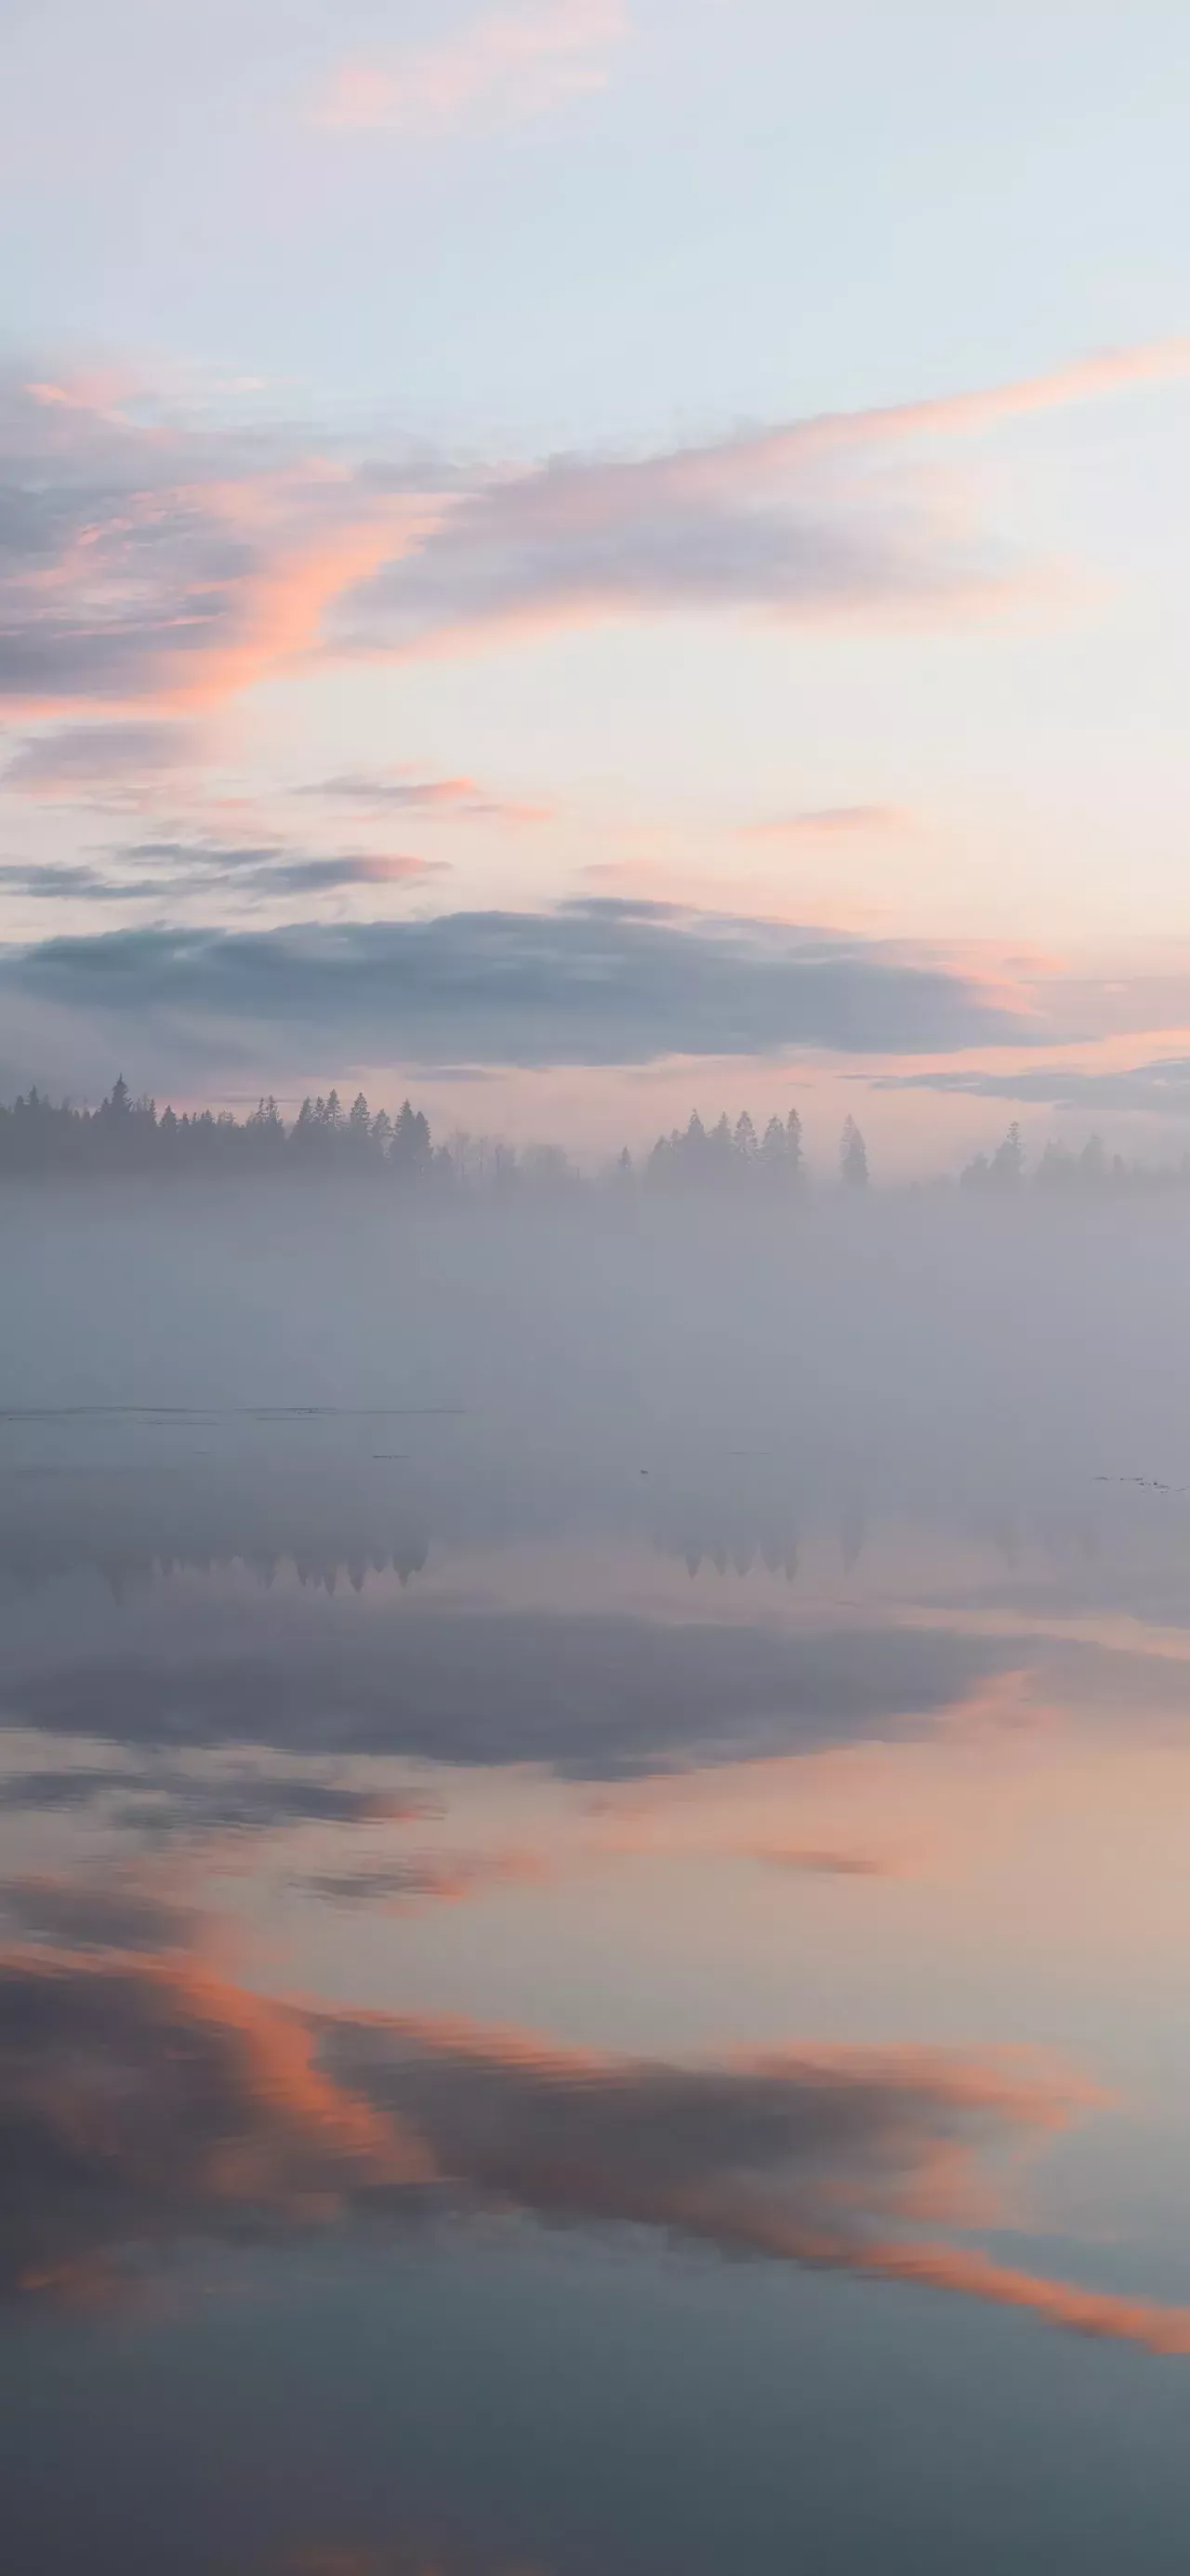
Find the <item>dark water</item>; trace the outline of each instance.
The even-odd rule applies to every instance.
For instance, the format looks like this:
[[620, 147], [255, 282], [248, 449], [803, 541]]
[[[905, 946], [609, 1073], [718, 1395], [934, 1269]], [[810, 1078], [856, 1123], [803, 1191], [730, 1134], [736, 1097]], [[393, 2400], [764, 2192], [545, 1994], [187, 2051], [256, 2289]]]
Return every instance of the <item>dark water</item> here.
[[1077, 1471], [926, 1476], [747, 1435], [634, 1436], [622, 1417], [578, 1450], [450, 1409], [310, 1414], [272, 1411], [13, 1413], [0, 1426], [0, 2254], [5, 2563], [17, 2575], [388, 2576], [414, 2570], [714, 2576], [725, 2570], [1184, 2570], [1190, 2498], [1190, 2080], [1186, 1973], [1190, 1947], [1190, 1496]]

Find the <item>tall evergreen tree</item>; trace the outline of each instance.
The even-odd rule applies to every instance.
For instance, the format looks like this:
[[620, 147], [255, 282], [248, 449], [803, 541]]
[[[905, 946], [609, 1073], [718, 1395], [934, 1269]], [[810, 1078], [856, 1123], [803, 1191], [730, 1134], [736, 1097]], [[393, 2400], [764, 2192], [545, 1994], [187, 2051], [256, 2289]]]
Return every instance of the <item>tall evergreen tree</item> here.
[[843, 1183], [850, 1188], [864, 1187], [868, 1184], [869, 1172], [866, 1148], [862, 1135], [853, 1117], [849, 1116], [845, 1120], [840, 1141], [840, 1172]]

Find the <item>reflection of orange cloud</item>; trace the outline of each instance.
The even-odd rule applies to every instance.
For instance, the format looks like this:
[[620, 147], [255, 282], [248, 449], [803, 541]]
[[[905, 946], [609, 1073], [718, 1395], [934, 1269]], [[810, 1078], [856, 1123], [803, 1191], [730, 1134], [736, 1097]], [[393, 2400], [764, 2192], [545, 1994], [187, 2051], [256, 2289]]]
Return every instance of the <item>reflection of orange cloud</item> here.
[[1038, 2062], [909, 2050], [765, 2050], [685, 2063], [615, 2056], [461, 2022], [299, 2008], [254, 1997], [200, 1967], [120, 1957], [97, 1966], [12, 1954], [0, 1972], [0, 2138], [12, 2169], [0, 2175], [0, 2263], [10, 2288], [59, 2297], [100, 2279], [120, 2249], [403, 2207], [431, 2180], [469, 2206], [520, 2210], [551, 2221], [661, 2228], [728, 2250], [957, 2293], [1023, 2309], [1053, 2324], [1170, 2353], [1190, 2352], [1190, 2310], [1110, 2294], [1000, 2265], [981, 2250], [900, 2232], [927, 2223], [984, 2224], [998, 2215], [997, 2168], [1098, 2101], [1086, 2085]]
[[0, 2283], [22, 2295], [76, 2295], [80, 2281], [93, 2293], [124, 2249], [206, 2235], [323, 2221], [364, 2189], [414, 2184], [427, 2178], [425, 2153], [394, 2116], [341, 2089], [316, 2063], [315, 2038], [301, 2016], [263, 2001], [197, 1963], [109, 1956], [95, 1964], [26, 1952], [10, 1955], [0, 1968], [0, 2109], [3, 2115], [3, 2189], [0, 2193]]
[[997, 2305], [1021, 2309], [1052, 2325], [1081, 2335], [1133, 2343], [1157, 2355], [1190, 2355], [1190, 2308], [1099, 2292], [999, 2264], [977, 2251], [943, 2245], [822, 2236], [762, 2219], [733, 2230], [729, 2241], [815, 2268], [842, 2269], [867, 2277], [956, 2293]]
[[761, 1845], [741, 1852], [740, 1856], [751, 1859], [767, 1867], [816, 1875], [893, 1879], [905, 1874], [905, 1862], [893, 1854], [842, 1846], [788, 1845]]

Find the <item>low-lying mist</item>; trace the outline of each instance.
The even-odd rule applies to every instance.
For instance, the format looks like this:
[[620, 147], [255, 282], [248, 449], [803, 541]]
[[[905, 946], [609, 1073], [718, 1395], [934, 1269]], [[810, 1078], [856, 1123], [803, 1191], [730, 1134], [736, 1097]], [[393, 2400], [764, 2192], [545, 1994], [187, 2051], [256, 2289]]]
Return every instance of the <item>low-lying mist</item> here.
[[[1172, 1486], [1190, 1482], [1190, 1376], [1184, 1366], [1190, 1213], [1175, 1196], [1133, 1201], [975, 1200], [966, 1194], [809, 1193], [794, 1206], [593, 1196], [507, 1209], [490, 1202], [421, 1203], [344, 1185], [261, 1192], [239, 1183], [178, 1193], [130, 1182], [96, 1192], [43, 1185], [4, 1192], [0, 1403], [8, 1410], [81, 1407], [330, 1408], [356, 1413], [457, 1412], [479, 1421], [510, 1462], [536, 1453], [626, 1456], [647, 1473], [659, 1457], [781, 1449], [909, 1478], [963, 1466], [1045, 1477], [1139, 1476]], [[373, 1448], [401, 1451], [398, 1419]]]

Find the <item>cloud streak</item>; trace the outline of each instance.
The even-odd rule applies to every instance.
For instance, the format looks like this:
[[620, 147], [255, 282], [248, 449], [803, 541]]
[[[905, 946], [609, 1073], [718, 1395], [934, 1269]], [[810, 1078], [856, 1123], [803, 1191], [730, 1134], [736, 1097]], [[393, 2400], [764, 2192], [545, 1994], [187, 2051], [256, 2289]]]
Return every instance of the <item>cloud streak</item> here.
[[539, 1885], [550, 1875], [547, 1863], [536, 1853], [516, 1849], [468, 1853], [413, 1852], [408, 1858], [309, 1874], [292, 1882], [299, 1892], [335, 1906], [403, 1913], [439, 1902], [462, 1903], [493, 1890], [513, 1886]]
[[831, 807], [811, 808], [739, 826], [738, 838], [745, 841], [798, 846], [810, 843], [886, 835], [906, 829], [912, 818], [901, 808], [876, 804], [853, 804]]
[[344, 773], [304, 787], [301, 793], [330, 803], [356, 805], [382, 813], [391, 809], [418, 814], [418, 818], [475, 821], [519, 826], [549, 820], [553, 809], [545, 803], [501, 799], [470, 777], [429, 778], [401, 769]]
[[200, 728], [189, 723], [150, 719], [120, 723], [70, 726], [24, 741], [0, 777], [0, 787], [52, 803], [93, 803], [97, 796], [138, 789], [147, 779], [158, 785], [161, 777], [201, 765], [205, 748]]
[[318, 125], [342, 132], [381, 131], [424, 141], [478, 125], [516, 123], [549, 113], [606, 85], [612, 56], [629, 34], [629, 21], [621, 0], [525, 0], [525, 4], [477, 16], [437, 42], [392, 50], [380, 56], [351, 58], [338, 68], [315, 113]]
[[494, 482], [465, 497], [398, 562], [379, 571], [343, 607], [338, 633], [356, 646], [415, 653], [476, 642], [489, 632], [521, 633], [618, 616], [684, 612], [744, 614], [787, 621], [897, 623], [982, 616], [1036, 590], [1036, 576], [995, 548], [958, 512], [950, 482], [900, 463], [906, 447], [947, 440], [1141, 384], [1164, 382], [1190, 372], [1190, 339], [1100, 357], [1003, 388], [849, 414], [825, 414], [757, 433], [626, 462], [567, 456]]
[[430, 1798], [413, 1792], [396, 1793], [264, 1768], [220, 1770], [205, 1762], [201, 1772], [159, 1760], [147, 1771], [92, 1764], [11, 1773], [0, 1782], [0, 1814], [55, 1814], [102, 1810], [104, 1824], [137, 1835], [145, 1845], [284, 1837], [308, 1828], [420, 1822], [441, 1812]]
[[947, 1069], [878, 1077], [874, 1088], [891, 1091], [922, 1090], [961, 1097], [1016, 1102], [1095, 1113], [1141, 1113], [1178, 1119], [1190, 1118], [1190, 1057], [1159, 1058], [1133, 1067], [1096, 1072], [1061, 1063], [1001, 1073], [976, 1069]]
[[450, 873], [449, 863], [408, 854], [388, 855], [360, 852], [308, 856], [279, 843], [236, 847], [215, 842], [168, 841], [137, 843], [114, 855], [121, 861], [168, 863], [173, 873], [112, 874], [111, 869], [87, 864], [41, 866], [32, 862], [0, 863], [0, 888], [33, 901], [134, 905], [145, 902], [174, 905], [217, 892], [240, 899], [273, 901], [349, 891], [424, 884]]

